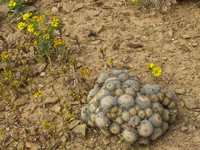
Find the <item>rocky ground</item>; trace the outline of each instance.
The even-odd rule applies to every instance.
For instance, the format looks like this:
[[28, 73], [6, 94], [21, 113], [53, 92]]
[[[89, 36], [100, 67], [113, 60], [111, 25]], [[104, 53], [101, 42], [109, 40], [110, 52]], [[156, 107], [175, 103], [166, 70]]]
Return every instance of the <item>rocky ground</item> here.
[[[152, 63], [163, 68], [162, 75], [158, 77], [158, 83], [168, 88], [175, 89], [179, 96], [180, 100], [178, 104], [179, 114], [176, 123], [172, 125], [167, 133], [162, 137], [148, 146], [132, 145], [123, 146], [119, 141], [120, 139], [116, 136], [107, 138], [102, 135], [97, 128], [86, 127], [86, 124], [80, 120], [80, 110], [82, 106], [86, 104], [85, 98], [80, 99], [82, 104], [71, 97], [68, 90], [69, 86], [68, 77], [59, 71], [61, 66], [58, 58], [51, 69], [54, 71], [57, 77], [56, 81], [49, 74], [48, 70], [51, 66], [45, 64], [46, 68], [41, 70], [38, 76], [34, 76], [34, 80], [37, 84], [38, 88], [42, 91], [46, 108], [43, 108], [43, 104], [39, 99], [34, 97], [30, 86], [22, 90], [20, 96], [13, 95], [11, 101], [19, 103], [19, 112], [15, 115], [8, 104], [0, 98], [0, 129], [5, 129], [6, 134], [0, 136], [0, 141], [2, 141], [1, 149], [11, 149], [14, 147], [34, 150], [35, 149], [64, 149], [61, 143], [66, 143], [66, 149], [92, 149], [123, 150], [127, 149], [142, 150], [200, 150], [200, 69], [200, 9], [196, 7], [195, 2], [180, 2], [176, 5], [173, 5], [167, 13], [159, 14], [152, 16], [137, 9], [131, 2], [115, 0], [86, 1], [74, 0], [69, 1], [65, 0], [43, 0], [34, 2], [30, 5], [43, 12], [50, 10], [58, 15], [63, 21], [65, 25], [63, 31], [63, 38], [67, 46], [73, 50], [72, 57], [76, 59], [78, 67], [89, 66], [90, 74], [87, 80], [92, 82], [102, 72], [109, 72], [111, 69], [106, 66], [110, 58], [113, 58], [113, 68], [118, 68], [127, 70], [130, 75], [138, 76], [143, 83], [154, 82], [149, 79], [151, 74], [146, 67], [146, 63]], [[15, 22], [10, 23], [10, 19], [5, 19], [0, 22], [0, 31], [7, 39], [10, 44], [21, 44], [23, 35], [17, 28]], [[47, 138], [42, 123], [45, 120], [56, 124], [57, 139]], [[68, 132], [62, 131], [65, 126], [65, 121], [68, 120], [69, 108], [75, 117], [73, 121], [69, 121]], [[80, 47], [74, 43], [73, 37], [77, 35], [81, 43]], [[8, 11], [5, 5], [0, 5], [0, 10], [5, 12]], [[105, 58], [99, 51], [100, 47], [104, 49]], [[135, 45], [131, 46], [127, 43], [139, 43], [139, 48]], [[54, 82], [54, 90], [48, 85]], [[58, 115], [58, 111], [63, 111], [63, 115]], [[63, 102], [67, 103], [68, 107], [64, 107]], [[28, 121], [23, 119], [29, 117]]]

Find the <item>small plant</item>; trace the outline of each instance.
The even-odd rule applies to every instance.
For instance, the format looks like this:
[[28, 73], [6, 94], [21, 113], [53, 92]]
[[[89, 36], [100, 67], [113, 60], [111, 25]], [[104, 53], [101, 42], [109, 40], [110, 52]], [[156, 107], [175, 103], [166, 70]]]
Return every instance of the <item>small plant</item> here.
[[109, 63], [110, 64], [107, 63], [106, 65], [108, 70], [109, 67], [110, 68], [112, 69], [113, 67], [113, 58], [110, 58]]
[[102, 54], [103, 58], [105, 57], [104, 50], [103, 48], [100, 48], [99, 52]]
[[28, 0], [11, 0], [8, 5], [10, 9], [11, 12], [13, 12], [13, 15], [18, 14], [23, 15], [22, 12], [27, 8], [23, 3]]
[[156, 81], [157, 83], [157, 81], [156, 77], [160, 76], [162, 72], [162, 68], [160, 66], [156, 66], [152, 63], [148, 64], [146, 64], [148, 69], [151, 71], [152, 75], [151, 74], [150, 79]]
[[122, 143], [124, 147], [125, 146], [127, 145], [126, 140], [125, 138], [121, 139], [120, 139], [119, 143]]
[[33, 95], [37, 98], [38, 97], [40, 97], [40, 99], [43, 103], [43, 107], [45, 110], [45, 106], [42, 94], [43, 93], [39, 90], [38, 92]]
[[[57, 54], [65, 49], [65, 42], [61, 39], [57, 40], [59, 39], [54, 38], [54, 31], [57, 30], [61, 31], [59, 30], [63, 27], [62, 26], [60, 19], [56, 16], [50, 15], [50, 11], [47, 11], [46, 14], [40, 13], [38, 12], [34, 14], [32, 13], [27, 13], [23, 15], [23, 21], [19, 22], [18, 27], [19, 30], [22, 30], [27, 29], [28, 32], [34, 35], [35, 39], [33, 46], [34, 45], [37, 54], [38, 60], [39, 60], [44, 57], [46, 57], [49, 61], [52, 67], [52, 63], [51, 60], [54, 54]], [[49, 25], [48, 21], [52, 21], [51, 22]]]

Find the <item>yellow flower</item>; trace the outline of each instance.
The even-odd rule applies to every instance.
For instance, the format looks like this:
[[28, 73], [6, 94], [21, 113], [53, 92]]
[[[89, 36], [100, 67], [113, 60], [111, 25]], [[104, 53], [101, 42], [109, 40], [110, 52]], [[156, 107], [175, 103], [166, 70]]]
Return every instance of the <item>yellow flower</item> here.
[[23, 15], [23, 20], [27, 20], [30, 16], [30, 13], [27, 13]]
[[155, 77], [160, 76], [162, 72], [162, 68], [160, 66], [156, 66], [158, 67], [154, 67], [152, 70], [152, 73]]
[[26, 26], [24, 22], [20, 22], [17, 27], [18, 27], [19, 30], [23, 30]]
[[148, 69], [150, 68], [151, 69], [155, 67], [156, 66], [152, 63], [148, 64], [146, 64]]
[[110, 58], [110, 62], [112, 65], [113, 62], [113, 58]]
[[139, 0], [132, 0], [133, 4], [135, 4], [135, 2], [139, 3], [141, 1]]
[[43, 19], [37, 19], [37, 21], [39, 24], [43, 23]]
[[33, 19], [35, 20], [38, 19], [38, 16], [33, 16], [32, 20]]
[[9, 6], [11, 7], [14, 7], [16, 4], [17, 3], [13, 0], [9, 2]]
[[45, 37], [43, 38], [49, 39], [49, 37], [50, 39], [49, 34], [47, 34], [43, 36]]
[[33, 95], [37, 98], [38, 97], [38, 93], [36, 93]]
[[56, 22], [51, 22], [51, 24], [52, 26], [57, 27], [58, 25], [58, 23]]
[[36, 31], [35, 30], [34, 35], [38, 36], [40, 33], [40, 31]]
[[4, 135], [4, 132], [0, 131], [0, 135]]
[[34, 45], [37, 46], [37, 41], [34, 41]]
[[50, 11], [48, 9], [46, 12], [47, 15], [50, 15]]
[[32, 24], [28, 25], [27, 31], [28, 30], [29, 32], [33, 32], [34, 30], [33, 24]]
[[53, 21], [56, 22], [60, 21], [59, 20], [59, 19], [56, 15], [54, 18], [53, 16]]

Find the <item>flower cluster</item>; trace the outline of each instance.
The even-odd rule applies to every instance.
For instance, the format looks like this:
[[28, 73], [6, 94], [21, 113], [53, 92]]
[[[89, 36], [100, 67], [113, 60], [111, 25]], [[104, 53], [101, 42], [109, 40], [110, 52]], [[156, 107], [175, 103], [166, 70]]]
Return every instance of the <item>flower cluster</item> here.
[[21, 14], [26, 8], [26, 7], [23, 3], [28, 0], [11, 0], [8, 5], [10, 9], [10, 11], [14, 13], [15, 14]]
[[84, 70], [81, 66], [80, 71], [81, 71], [83, 75], [89, 75], [89, 66], [86, 66]]
[[34, 95], [37, 99], [38, 95], [40, 97], [42, 97], [41, 91], [39, 90], [40, 91], [34, 94]]
[[162, 71], [162, 68], [160, 66], [156, 66], [152, 63], [148, 64], [146, 64], [148, 69], [150, 69], [151, 73], [156, 77], [161, 75]]
[[60, 45], [65, 45], [65, 44], [64, 40], [61, 39], [59, 40], [55, 38], [54, 41], [54, 48], [55, 48]]
[[9, 60], [11, 57], [8, 53], [7, 51], [3, 52], [1, 55], [1, 59], [4, 60]]
[[73, 115], [69, 113], [68, 115], [68, 119], [73, 120], [74, 119], [74, 115]]

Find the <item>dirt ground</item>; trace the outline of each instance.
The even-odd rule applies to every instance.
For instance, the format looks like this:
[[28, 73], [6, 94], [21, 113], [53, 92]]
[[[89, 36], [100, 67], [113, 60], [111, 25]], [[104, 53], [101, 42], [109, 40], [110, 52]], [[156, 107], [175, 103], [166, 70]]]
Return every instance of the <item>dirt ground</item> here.
[[[179, 115], [175, 124], [171, 125], [167, 133], [158, 140], [152, 143], [148, 146], [132, 145], [123, 146], [119, 141], [120, 139], [116, 136], [107, 138], [101, 134], [97, 128], [87, 127], [85, 139], [80, 133], [77, 135], [73, 128], [85, 123], [80, 121], [80, 108], [87, 103], [83, 99], [81, 104], [74, 100], [69, 94], [66, 83], [67, 77], [59, 72], [61, 66], [59, 62], [59, 57], [54, 63], [52, 68], [58, 77], [55, 82], [48, 72], [49, 64], [39, 75], [34, 77], [33, 81], [37, 82], [39, 88], [42, 92], [45, 99], [52, 98], [51, 103], [46, 102], [46, 108], [43, 109], [41, 101], [34, 97], [30, 87], [27, 87], [26, 92], [18, 97], [13, 96], [13, 100], [20, 103], [19, 113], [17, 116], [12, 113], [10, 108], [5, 101], [0, 99], [1, 110], [0, 128], [6, 129], [6, 134], [0, 137], [0, 141], [7, 139], [1, 147], [1, 149], [8, 149], [24, 147], [24, 149], [47, 149], [63, 149], [58, 143], [66, 143], [66, 149], [75, 150], [90, 150], [88, 149], [112, 150], [200, 150], [200, 64], [200, 8], [197, 8], [194, 2], [180, 2], [176, 5], [173, 5], [167, 13], [158, 13], [153, 16], [139, 10], [129, 1], [111, 0], [90, 1], [72, 0], [54, 0], [52, 1], [47, 0], [37, 1], [30, 6], [36, 7], [40, 11], [45, 12], [55, 7], [59, 12], [56, 14], [63, 20], [64, 26], [62, 38], [63, 38], [67, 46], [73, 50], [72, 57], [76, 59], [79, 67], [89, 66], [90, 74], [88, 80], [93, 81], [102, 72], [108, 72], [112, 70], [106, 67], [106, 63], [109, 63], [109, 59], [113, 58], [114, 68], [119, 68], [127, 70], [130, 75], [138, 76], [143, 83], [154, 82], [149, 79], [150, 71], [146, 67], [146, 63], [152, 63], [163, 68], [162, 75], [158, 77], [158, 83], [168, 88], [175, 89], [179, 96], [180, 100], [178, 104]], [[23, 34], [17, 28], [17, 23], [11, 23], [7, 19], [1, 21], [0, 31], [7, 39], [10, 44], [14, 43], [19, 44], [23, 42]], [[58, 138], [49, 140], [41, 137], [41, 143], [34, 142], [36, 137], [34, 128], [38, 128], [37, 132], [41, 133], [45, 132], [41, 122], [45, 120], [57, 122]], [[62, 131], [63, 126], [68, 114], [68, 110], [63, 107], [63, 100], [71, 108], [77, 122], [71, 129], [69, 133]], [[135, 48], [126, 47], [129, 42], [138, 43], [143, 47]], [[72, 38], [77, 35], [81, 43], [79, 48]], [[16, 117], [22, 118], [29, 117], [29, 123], [23, 119], [18, 119], [22, 123], [18, 124]], [[104, 48], [105, 57], [103, 59], [99, 49]], [[24, 128], [28, 129], [32, 137], [25, 134]], [[57, 116], [59, 110], [63, 110], [63, 117]], [[54, 91], [48, 86], [54, 81]], [[113, 46], [119, 44], [118, 49], [113, 49]], [[96, 36], [92, 36], [92, 31], [94, 31]], [[55, 101], [58, 97], [61, 101], [59, 102]], [[24, 135], [25, 139], [20, 137]]]

